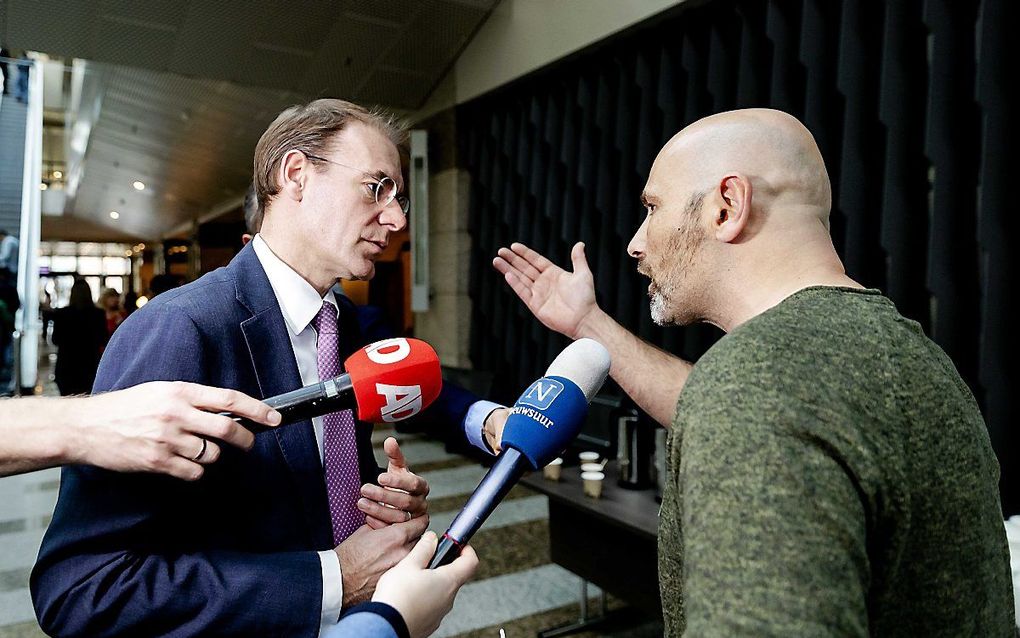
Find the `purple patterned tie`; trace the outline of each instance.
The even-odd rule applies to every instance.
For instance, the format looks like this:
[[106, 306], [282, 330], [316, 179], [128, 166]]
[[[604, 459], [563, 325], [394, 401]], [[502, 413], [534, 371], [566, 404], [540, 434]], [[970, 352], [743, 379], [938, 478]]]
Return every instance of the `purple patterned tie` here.
[[[357, 507], [361, 484], [356, 443], [354, 418], [351, 409], [328, 414], [323, 417], [323, 462], [332, 524], [334, 545], [338, 545], [357, 529], [365, 524], [365, 514]], [[337, 308], [325, 300], [322, 307], [312, 323], [317, 333], [317, 366], [320, 380], [333, 378], [340, 373], [337, 327]]]

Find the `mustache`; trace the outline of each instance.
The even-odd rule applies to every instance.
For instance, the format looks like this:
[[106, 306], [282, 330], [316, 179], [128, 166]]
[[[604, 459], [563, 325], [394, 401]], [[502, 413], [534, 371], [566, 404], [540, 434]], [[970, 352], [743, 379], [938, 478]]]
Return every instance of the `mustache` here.
[[637, 272], [641, 275], [646, 277], [651, 278], [651, 274], [646, 264], [646, 258], [642, 256], [637, 262]]

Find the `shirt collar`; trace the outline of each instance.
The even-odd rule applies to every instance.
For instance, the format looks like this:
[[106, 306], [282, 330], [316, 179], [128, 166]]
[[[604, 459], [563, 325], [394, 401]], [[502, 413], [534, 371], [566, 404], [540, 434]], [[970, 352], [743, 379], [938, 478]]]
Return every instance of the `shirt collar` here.
[[274, 253], [259, 233], [252, 240], [253, 249], [265, 272], [280, 306], [284, 318], [289, 330], [296, 336], [305, 330], [321, 309], [323, 301], [329, 301], [335, 309], [337, 305], [332, 289], [328, 291], [324, 297], [320, 297], [317, 291], [300, 275]]

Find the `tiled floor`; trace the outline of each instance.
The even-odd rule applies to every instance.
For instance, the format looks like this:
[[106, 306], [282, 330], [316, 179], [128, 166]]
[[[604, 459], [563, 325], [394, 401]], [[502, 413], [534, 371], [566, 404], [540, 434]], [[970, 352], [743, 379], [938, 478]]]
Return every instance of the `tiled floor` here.
[[[576, 620], [579, 610], [580, 579], [549, 561], [546, 498], [519, 486], [513, 490], [471, 542], [482, 560], [476, 579], [461, 590], [454, 607], [434, 636], [496, 637], [501, 627], [509, 638], [531, 637], [538, 630]], [[55, 469], [0, 480], [0, 638], [34, 638], [43, 635], [36, 624], [27, 587], [30, 570], [57, 497], [59, 471]], [[447, 453], [442, 445], [416, 435], [396, 434], [391, 430], [378, 430], [373, 437], [378, 457], [384, 458], [381, 447], [386, 436], [396, 435], [412, 468], [429, 480], [433, 507], [431, 528], [441, 535], [486, 471], [471, 460]], [[575, 634], [584, 638], [595, 636], [643, 637], [661, 635], [663, 626], [636, 615], [624, 616], [623, 623], [609, 624], [599, 631]], [[617, 601], [609, 600], [610, 609], [621, 607]], [[51, 383], [45, 383], [47, 393], [55, 393]], [[598, 589], [591, 587], [588, 595], [595, 596]]]

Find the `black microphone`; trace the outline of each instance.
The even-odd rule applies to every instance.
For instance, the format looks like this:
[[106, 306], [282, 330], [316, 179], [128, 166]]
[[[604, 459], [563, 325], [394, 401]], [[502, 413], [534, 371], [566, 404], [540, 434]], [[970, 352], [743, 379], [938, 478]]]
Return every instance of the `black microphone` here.
[[522, 395], [512, 409], [504, 427], [501, 441], [502, 451], [494, 464], [476, 488], [441, 539], [429, 564], [430, 569], [452, 562], [496, 507], [526, 471], [543, 467], [560, 453], [578, 433], [583, 423], [588, 404], [604, 383], [610, 369], [610, 355], [602, 345], [592, 339], [581, 339], [568, 346], [550, 365], [544, 377], [534, 382]]
[[[357, 408], [350, 374], [344, 373], [333, 378], [306, 386], [295, 390], [264, 399], [264, 403], [281, 414], [281, 426], [345, 409]], [[234, 418], [245, 428], [256, 434], [273, 428], [245, 418], [226, 413], [226, 415]]]

